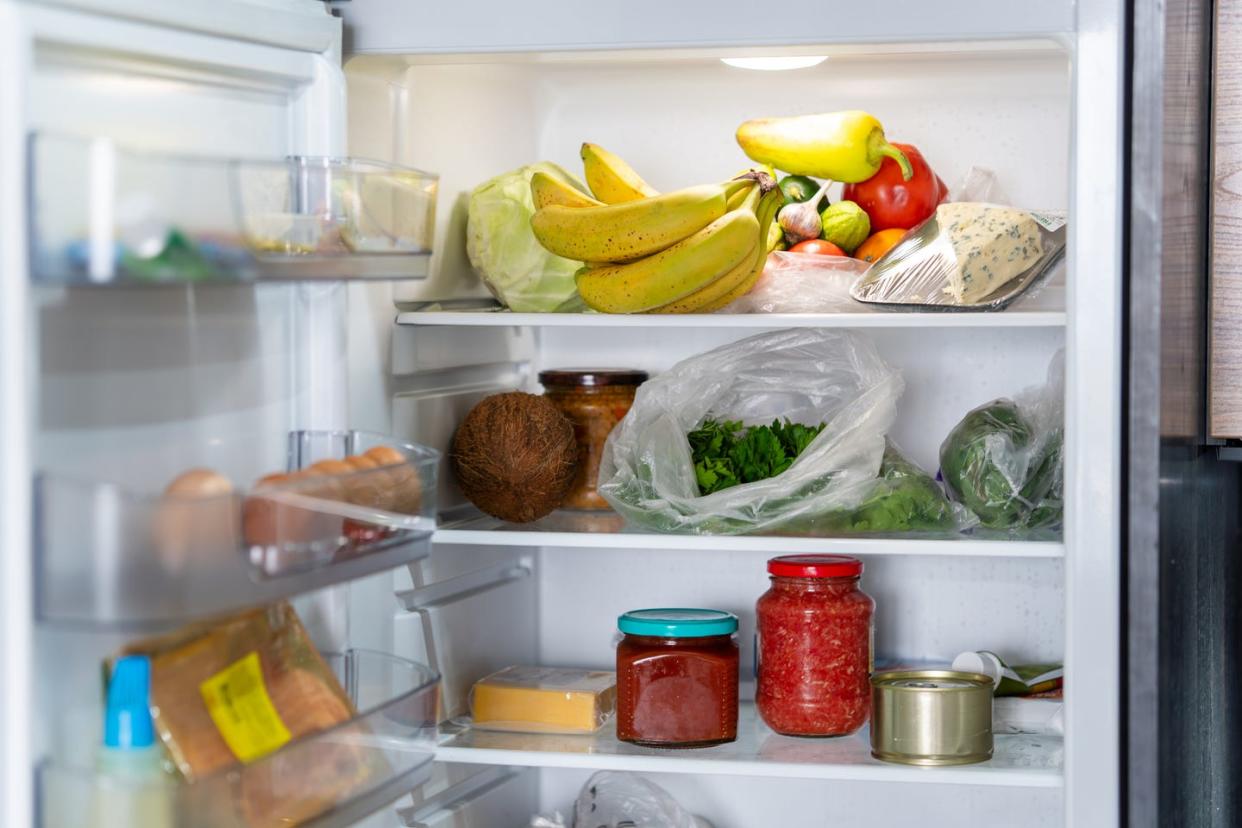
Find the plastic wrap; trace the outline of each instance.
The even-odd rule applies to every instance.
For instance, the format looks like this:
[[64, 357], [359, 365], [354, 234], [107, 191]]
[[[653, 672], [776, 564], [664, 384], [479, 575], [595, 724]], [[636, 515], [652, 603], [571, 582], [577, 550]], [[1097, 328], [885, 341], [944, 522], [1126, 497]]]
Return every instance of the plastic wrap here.
[[473, 726], [480, 729], [536, 733], [587, 734], [599, 729], [614, 714], [616, 707], [616, 676], [615, 672], [529, 666], [514, 666], [499, 671], [476, 682], [471, 692]]
[[1052, 360], [1045, 385], [1023, 391], [1015, 400], [1003, 398], [991, 401], [969, 412], [946, 437], [940, 448], [941, 473], [949, 494], [977, 515], [982, 526], [997, 529], [1032, 529], [1058, 526], [1062, 521], [1063, 459], [1064, 352], [1059, 352]]
[[252, 762], [300, 736], [322, 730], [350, 719], [356, 713], [348, 696], [312, 643], [292, 607], [285, 601], [267, 608], [254, 610], [127, 646], [123, 654], [147, 654], [151, 660], [151, 703], [154, 722], [165, 749], [182, 776], [191, 782], [242, 762]]
[[636, 774], [605, 771], [594, 774], [585, 784], [575, 804], [574, 828], [711, 828], [710, 824], [686, 811], [661, 787]]
[[[713, 534], [731, 534], [776, 530], [827, 513], [856, 507], [872, 488], [883, 458], [886, 432], [891, 425], [904, 384], [900, 374], [880, 357], [870, 340], [850, 332], [822, 329], [769, 331], [685, 360], [641, 386], [629, 413], [608, 438], [601, 463], [599, 491], [618, 512], [637, 525], [656, 531]], [[742, 421], [745, 425], [767, 424], [780, 417], [807, 425], [826, 424], [823, 430], [782, 474], [700, 496], [687, 435], [710, 417]]]
[[868, 263], [848, 257], [778, 251], [769, 254], [763, 273], [752, 290], [717, 312], [729, 314], [772, 313], [828, 313], [865, 312], [874, 308], [856, 301], [850, 294], [851, 285], [869, 268]]
[[800, 530], [807, 533], [824, 534], [890, 533], [922, 533], [941, 534], [955, 532], [978, 523], [977, 518], [964, 507], [950, 500], [940, 485], [927, 473], [907, 457], [890, 441], [886, 447], [878, 476], [859, 504], [854, 508], [810, 516], [786, 528], [787, 532]]
[[854, 285], [850, 294], [859, 301], [912, 310], [1000, 310], [1034, 287], [1041, 284], [1064, 254], [1066, 232], [1063, 214], [1036, 212], [981, 202], [950, 202], [940, 205], [932, 216], [909, 232], [894, 248], [879, 259]]

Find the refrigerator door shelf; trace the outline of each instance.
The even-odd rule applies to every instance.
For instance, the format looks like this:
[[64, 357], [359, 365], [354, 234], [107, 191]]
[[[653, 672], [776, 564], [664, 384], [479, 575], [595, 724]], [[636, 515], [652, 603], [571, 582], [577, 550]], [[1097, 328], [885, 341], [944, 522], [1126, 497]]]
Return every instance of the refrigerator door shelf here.
[[438, 176], [415, 169], [360, 159], [297, 156], [274, 161], [168, 155], [119, 147], [111, 140], [36, 133], [30, 136], [29, 195], [31, 223], [31, 269], [35, 282], [59, 285], [124, 285], [128, 286], [239, 283], [269, 280], [338, 279], [405, 279], [426, 277], [434, 232]]
[[325, 656], [359, 711], [353, 719], [327, 730], [305, 736], [256, 761], [189, 784], [104, 776], [92, 770], [48, 762], [39, 769], [40, 828], [60, 828], [106, 824], [120, 812], [166, 815], [166, 824], [194, 828], [248, 828], [259, 825], [277, 825], [294, 815], [298, 825], [322, 828], [351, 825], [402, 797], [430, 778], [434, 749], [439, 677], [434, 671], [418, 663], [377, 652], [354, 650]]
[[[355, 431], [297, 431], [289, 434], [284, 458], [279, 457], [279, 441], [231, 438], [184, 449], [95, 461], [116, 475], [112, 480], [91, 481], [47, 471], [36, 477], [34, 499], [37, 613], [42, 620], [109, 628], [158, 627], [259, 604], [391, 569], [426, 557], [435, 523], [438, 452], [377, 434]], [[248, 491], [229, 487], [231, 480], [242, 485], [260, 481]], [[365, 467], [351, 471], [344, 458]]]

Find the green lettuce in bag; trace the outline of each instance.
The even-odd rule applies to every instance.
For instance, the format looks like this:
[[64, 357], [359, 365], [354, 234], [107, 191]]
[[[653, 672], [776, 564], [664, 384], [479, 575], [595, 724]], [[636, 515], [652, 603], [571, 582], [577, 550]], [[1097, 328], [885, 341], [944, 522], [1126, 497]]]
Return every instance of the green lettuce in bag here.
[[467, 254], [473, 267], [496, 298], [515, 312], [549, 312], [557, 310], [576, 295], [574, 276], [581, 263], [554, 255], [541, 246], [530, 228], [530, 220], [535, 210], [530, 188], [530, 178], [539, 171], [562, 180], [585, 192], [583, 185], [562, 168], [549, 162], [539, 162], [500, 175], [476, 187], [469, 198], [467, 228]]

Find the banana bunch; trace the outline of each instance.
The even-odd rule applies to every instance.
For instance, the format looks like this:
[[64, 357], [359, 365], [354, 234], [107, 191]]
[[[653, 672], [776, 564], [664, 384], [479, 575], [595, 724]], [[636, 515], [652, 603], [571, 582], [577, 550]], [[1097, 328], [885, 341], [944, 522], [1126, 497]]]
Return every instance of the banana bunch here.
[[539, 242], [552, 253], [585, 263], [575, 277], [580, 296], [589, 307], [606, 313], [705, 313], [717, 310], [749, 291], [761, 275], [768, 251], [766, 236], [784, 197], [769, 175], [753, 171], [728, 181], [661, 194], [650, 187], [620, 158], [593, 144], [583, 144], [582, 153], [587, 182], [594, 198], [555, 178], [537, 172], [530, 184], [536, 210], [530, 224]]

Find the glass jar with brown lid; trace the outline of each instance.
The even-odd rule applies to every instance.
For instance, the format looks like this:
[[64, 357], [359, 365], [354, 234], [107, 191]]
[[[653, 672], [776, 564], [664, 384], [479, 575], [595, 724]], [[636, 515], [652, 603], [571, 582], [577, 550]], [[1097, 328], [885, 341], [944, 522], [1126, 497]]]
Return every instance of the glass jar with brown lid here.
[[562, 505], [567, 509], [606, 510], [610, 507], [597, 491], [597, 481], [604, 444], [613, 427], [625, 416], [633, 403], [638, 386], [649, 378], [647, 372], [631, 369], [563, 369], [540, 371], [539, 380], [545, 389], [545, 395], [566, 417], [573, 425], [579, 449], [577, 475]]

